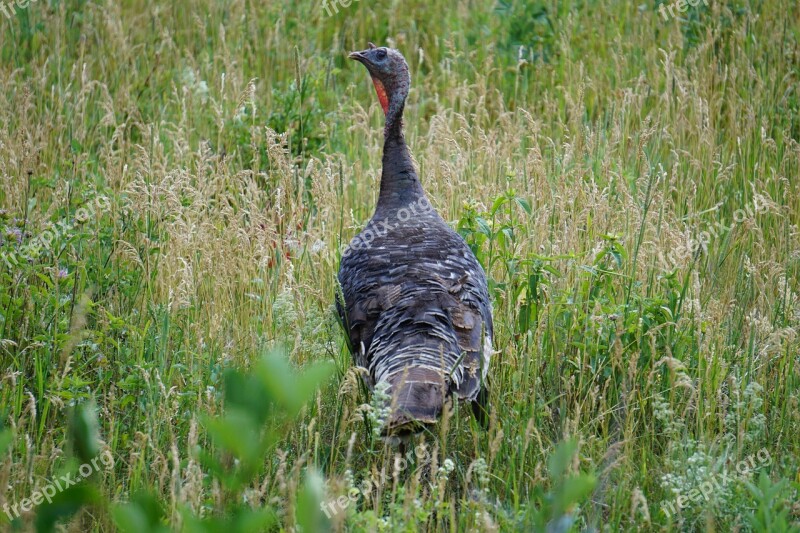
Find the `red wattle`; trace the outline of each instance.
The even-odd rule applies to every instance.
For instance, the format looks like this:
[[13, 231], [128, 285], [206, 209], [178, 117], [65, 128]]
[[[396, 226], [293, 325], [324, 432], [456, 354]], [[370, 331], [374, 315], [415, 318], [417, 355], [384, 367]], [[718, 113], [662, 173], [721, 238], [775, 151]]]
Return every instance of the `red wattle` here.
[[389, 100], [384, 86], [380, 80], [372, 76], [372, 80], [376, 90], [379, 101], [383, 109], [385, 115], [388, 113], [389, 104]]

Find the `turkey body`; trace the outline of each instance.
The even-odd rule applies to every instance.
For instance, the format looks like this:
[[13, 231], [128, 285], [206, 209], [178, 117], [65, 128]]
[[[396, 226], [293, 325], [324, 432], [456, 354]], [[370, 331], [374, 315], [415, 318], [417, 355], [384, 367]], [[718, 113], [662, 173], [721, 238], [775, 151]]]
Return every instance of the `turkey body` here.
[[338, 277], [345, 305], [341, 311], [355, 363], [367, 369], [371, 385], [386, 381], [394, 392], [396, 415], [387, 431], [415, 423], [429, 424], [436, 421], [447, 397], [453, 394], [459, 399], [477, 401], [488, 371], [492, 345], [493, 327], [486, 280], [483, 270], [464, 240], [436, 212], [422, 193], [390, 206], [379, 206], [369, 224], [353, 240], [343, 255]]
[[418, 179], [398, 121], [392, 124], [392, 107], [383, 106], [387, 114], [380, 197], [372, 219], [343, 252], [338, 278], [341, 289], [337, 304], [355, 364], [367, 370], [369, 387], [385, 382], [392, 400], [391, 415], [383, 430], [384, 435], [411, 433], [436, 422], [449, 398], [471, 401], [479, 421], [485, 413], [485, 386], [492, 348], [492, 313], [484, 271], [465, 241], [440, 216], [429, 202]]

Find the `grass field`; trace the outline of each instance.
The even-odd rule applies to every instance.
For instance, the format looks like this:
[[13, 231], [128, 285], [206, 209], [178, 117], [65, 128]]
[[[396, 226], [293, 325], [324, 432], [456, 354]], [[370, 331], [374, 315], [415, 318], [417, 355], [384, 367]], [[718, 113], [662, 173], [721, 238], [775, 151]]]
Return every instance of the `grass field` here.
[[[189, 0], [181, 2], [43, 0], [0, 5], [0, 506], [0, 530], [133, 531], [800, 531], [800, 4], [792, 0], [735, 0], [666, 4], [621, 0], [308, 1], [276, 2]], [[483, 432], [464, 407], [455, 406], [407, 458], [376, 439], [381, 402], [366, 395], [335, 318], [336, 273], [343, 247], [370, 220], [380, 178], [383, 116], [365, 69], [345, 57], [370, 42], [395, 46], [406, 55], [413, 78], [404, 124], [418, 172], [435, 208], [463, 234], [488, 273], [494, 308], [496, 354], [491, 364], [491, 427]]]

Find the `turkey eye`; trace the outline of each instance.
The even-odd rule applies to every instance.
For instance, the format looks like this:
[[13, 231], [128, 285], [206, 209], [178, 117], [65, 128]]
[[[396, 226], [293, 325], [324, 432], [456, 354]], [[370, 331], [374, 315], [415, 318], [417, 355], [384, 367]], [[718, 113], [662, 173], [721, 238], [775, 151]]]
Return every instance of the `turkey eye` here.
[[386, 58], [387, 53], [385, 49], [381, 48], [382, 49], [378, 49], [376, 53], [376, 56], [378, 60], [382, 60]]

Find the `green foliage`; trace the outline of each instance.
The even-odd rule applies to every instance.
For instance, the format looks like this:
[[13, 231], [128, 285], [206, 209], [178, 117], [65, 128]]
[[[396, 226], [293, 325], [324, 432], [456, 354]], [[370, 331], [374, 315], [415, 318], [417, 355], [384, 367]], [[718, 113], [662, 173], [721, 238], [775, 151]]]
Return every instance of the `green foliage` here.
[[790, 498], [786, 495], [791, 491], [797, 496], [800, 487], [796, 482], [791, 489], [788, 480], [783, 479], [776, 482], [772, 481], [767, 473], [762, 471], [758, 478], [757, 484], [750, 482], [745, 483], [756, 504], [755, 510], [746, 517], [754, 531], [766, 531], [779, 533], [792, 532], [797, 533], [800, 529], [800, 525], [793, 522], [790, 516], [792, 501], [796, 502], [797, 498]]
[[[261, 531], [272, 527], [277, 521], [275, 511], [268, 506], [255, 509], [239, 505], [244, 496], [243, 491], [263, 473], [264, 458], [273, 455], [275, 445], [304, 407], [317, 392], [321, 384], [331, 376], [333, 368], [329, 362], [318, 362], [298, 372], [292, 369], [284, 353], [277, 350], [263, 356], [248, 373], [230, 369], [224, 374], [225, 413], [217, 417], [205, 417], [204, 423], [216, 453], [212, 454], [198, 449], [204, 464], [222, 484], [230, 503], [224, 515], [203, 520], [184, 512], [187, 531], [196, 532], [227, 530], [238, 533]], [[313, 470], [309, 470], [299, 496], [297, 507], [297, 522], [307, 531], [321, 531], [324, 520], [320, 508], [322, 497], [322, 480]], [[145, 498], [144, 502], [123, 508], [118, 512], [131, 518], [126, 523], [133, 527], [142, 516], [151, 523], [158, 514], [156, 508], [146, 503], [152, 499]]]
[[80, 484], [67, 488], [55, 496], [51, 502], [45, 503], [37, 510], [35, 522], [37, 533], [49, 533], [57, 530], [58, 522], [63, 522], [78, 514], [81, 509], [94, 505], [101, 507], [104, 503], [102, 494], [94, 485]]
[[[553, 61], [556, 47], [557, 32], [553, 22], [553, 14], [548, 11], [547, 3], [540, 0], [498, 0], [496, 10], [502, 21], [502, 38], [499, 44], [501, 49], [510, 55], [516, 54], [524, 59], [534, 62], [538, 61], [549, 62]], [[525, 51], [520, 51], [521, 46]]]
[[525, 519], [526, 529], [530, 527], [537, 531], [545, 531], [549, 533], [562, 533], [578, 530], [576, 522], [581, 504], [585, 503], [595, 487], [596, 479], [592, 474], [582, 473], [574, 474], [570, 472], [573, 460], [577, 450], [577, 444], [573, 439], [558, 444], [548, 459], [548, 469], [552, 483], [550, 489], [545, 492], [543, 488], [539, 487], [535, 490], [531, 507]]
[[320, 94], [325, 92], [324, 79], [325, 72], [321, 67], [320, 61], [311, 62], [312, 69], [300, 71], [299, 64], [295, 65], [296, 77], [284, 87], [272, 87], [274, 102], [267, 118], [267, 125], [279, 133], [290, 132], [290, 148], [293, 154], [300, 156], [317, 153], [326, 141], [324, 134], [320, 128], [327, 118], [325, 110], [320, 106]]
[[94, 406], [90, 403], [83, 403], [76, 406], [72, 411], [69, 427], [70, 438], [74, 448], [74, 453], [77, 459], [84, 463], [89, 463], [100, 454], [98, 424]]
[[154, 495], [146, 493], [139, 493], [132, 496], [128, 503], [117, 506], [112, 513], [117, 527], [124, 533], [164, 533], [170, 530], [165, 523], [167, 518], [164, 510], [158, 498]]
[[[351, 2], [329, 18], [321, 2], [66, 2], [29, 2], [9, 19], [0, 15], [0, 282], [0, 502], [14, 506], [104, 452], [114, 460], [17, 518], [0, 511], [0, 530], [161, 531], [333, 531], [796, 530], [799, 410], [800, 292], [798, 158], [800, 115], [797, 75], [800, 5], [790, 0], [702, 2], [665, 21], [657, 1], [478, 0], [467, 2]], [[490, 426], [484, 432], [459, 404], [417, 442], [426, 450], [401, 457], [375, 435], [387, 413], [379, 393], [370, 396], [331, 317], [340, 247], [368, 220], [378, 193], [383, 117], [363, 68], [346, 58], [369, 41], [397, 46], [405, 53], [413, 78], [404, 130], [424, 187], [441, 215], [455, 224], [487, 272], [494, 309], [494, 354], [490, 370]], [[668, 517], [659, 504], [692, 491], [759, 447], [775, 458], [766, 478], [734, 482]], [[109, 204], [82, 221], [76, 214], [102, 196]], [[328, 518], [319, 505], [342, 498], [348, 503]], [[741, 218], [758, 194], [764, 207]]]
[[224, 375], [225, 405], [225, 414], [218, 417], [205, 417], [204, 424], [217, 451], [216, 456], [200, 450], [206, 466], [219, 476], [225, 488], [236, 494], [262, 472], [265, 457], [269, 455], [281, 435], [315, 393], [322, 382], [332, 374], [332, 365], [326, 362], [319, 362], [299, 373], [292, 371], [285, 356], [278, 352], [272, 352], [257, 362], [250, 373], [246, 374], [230, 369]]
[[[70, 416], [69, 431], [69, 439], [73, 452], [73, 460], [66, 464], [58, 480], [49, 482], [49, 488], [56, 493], [36, 510], [36, 529], [38, 533], [55, 531], [59, 522], [65, 521], [76, 515], [82, 509], [89, 506], [101, 508], [105, 505], [105, 499], [97, 484], [97, 478], [94, 474], [94, 465], [98, 463], [100, 448], [97, 417], [95, 407], [90, 403], [83, 403], [74, 407]], [[81, 470], [90, 467], [88, 476]]]

